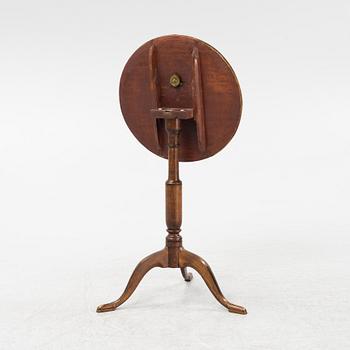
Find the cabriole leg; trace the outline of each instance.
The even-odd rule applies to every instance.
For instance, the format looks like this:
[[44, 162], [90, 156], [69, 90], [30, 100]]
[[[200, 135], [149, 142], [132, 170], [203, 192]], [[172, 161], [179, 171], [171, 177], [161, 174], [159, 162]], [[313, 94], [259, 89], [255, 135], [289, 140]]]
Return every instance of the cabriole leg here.
[[126, 287], [123, 293], [120, 298], [112, 302], [98, 306], [96, 311], [100, 313], [103, 312], [113, 311], [119, 306], [125, 302], [132, 294], [146, 273], [150, 270], [155, 267], [167, 267], [168, 255], [167, 248], [152, 254], [143, 259], [136, 267], [132, 274]]
[[243, 314], [247, 314], [247, 310], [243, 307], [230, 303], [224, 296], [221, 291], [213, 273], [210, 267], [206, 261], [200, 257], [182, 248], [179, 255], [179, 264], [181, 268], [190, 267], [196, 270], [201, 276], [205, 282], [211, 292], [218, 301], [231, 312], [236, 313]]

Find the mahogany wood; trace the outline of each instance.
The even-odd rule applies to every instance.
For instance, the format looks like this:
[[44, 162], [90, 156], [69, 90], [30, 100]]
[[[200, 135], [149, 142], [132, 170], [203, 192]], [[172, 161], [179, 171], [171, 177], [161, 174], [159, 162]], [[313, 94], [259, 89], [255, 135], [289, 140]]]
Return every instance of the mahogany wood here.
[[[221, 291], [214, 275], [210, 267], [206, 261], [200, 257], [188, 251], [181, 247], [178, 250], [179, 256], [179, 265], [176, 267], [180, 267], [182, 275], [185, 281], [189, 282], [193, 278], [192, 273], [187, 273], [187, 267], [191, 267], [197, 271], [203, 279], [213, 295], [218, 301], [220, 303], [232, 313], [247, 314], [247, 310], [243, 307], [230, 303], [224, 296]], [[170, 251], [167, 246], [164, 249], [150, 255], [143, 259], [136, 267], [130, 278], [126, 287], [120, 298], [112, 302], [98, 306], [97, 311], [98, 313], [113, 311], [123, 303], [128, 300], [146, 273], [154, 267], [161, 267], [163, 268], [176, 266], [168, 266]]]
[[[232, 139], [239, 125], [242, 108], [242, 99], [239, 84], [235, 74], [228, 62], [218, 51], [208, 44], [198, 39], [181, 35], [168, 35], [150, 40], [140, 47], [130, 58], [125, 66], [120, 80], [119, 93], [121, 109], [126, 123], [139, 142], [156, 155], [167, 158], [167, 136], [163, 120], [150, 118], [150, 110], [162, 107], [167, 108], [194, 108], [194, 119], [183, 122], [180, 140], [179, 161], [194, 161], [207, 158], [217, 153]], [[180, 85], [175, 88], [168, 82], [175, 73], [182, 79]]]
[[179, 138], [181, 127], [181, 120], [177, 118], [169, 118], [165, 120], [168, 137], [168, 178], [166, 182], [166, 221], [168, 234], [166, 238], [166, 245], [164, 249], [148, 256], [139, 263], [132, 274], [125, 290], [120, 298], [113, 302], [101, 305], [97, 308], [97, 312], [105, 312], [114, 310], [129, 298], [145, 274], [154, 267], [163, 267], [180, 268], [185, 281], [191, 281], [193, 275], [187, 272], [187, 266], [195, 269], [201, 276], [216, 299], [231, 312], [243, 314], [247, 313], [245, 308], [231, 303], [224, 297], [220, 289], [213, 273], [208, 264], [200, 257], [186, 250], [182, 246], [182, 238], [180, 234], [182, 219], [182, 183], [179, 177], [179, 162], [178, 158]]
[[[155, 45], [151, 45], [149, 49], [149, 55], [148, 59], [149, 67], [149, 79], [151, 98], [151, 106], [157, 110], [160, 105], [160, 89], [158, 77], [157, 60], [157, 50]], [[155, 118], [152, 122], [153, 134], [155, 142], [155, 145], [157, 152], [160, 152], [160, 142], [158, 132], [158, 125], [159, 121]]]
[[202, 77], [200, 59], [199, 51], [197, 46], [194, 46], [192, 53], [193, 62], [192, 69], [192, 102], [194, 106], [195, 111], [194, 116], [195, 114], [197, 136], [198, 144], [199, 151], [203, 153], [206, 151], [206, 139], [205, 118], [203, 96]]
[[[148, 69], [150, 78], [149, 88], [150, 94], [144, 92], [144, 98], [149, 99], [148, 108], [148, 114], [145, 123], [146, 132], [145, 147], [151, 145], [148, 143], [151, 139], [153, 143], [151, 150], [164, 157], [163, 150], [165, 146], [168, 163], [168, 178], [165, 183], [166, 203], [166, 217], [167, 233], [165, 247], [161, 250], [146, 257], [138, 264], [133, 272], [125, 289], [120, 298], [112, 302], [98, 306], [97, 312], [113, 311], [127, 300], [132, 294], [146, 273], [154, 267], [169, 268], [179, 268], [185, 281], [190, 282], [193, 276], [186, 268], [190, 267], [197, 271], [204, 281], [215, 298], [232, 313], [247, 314], [246, 308], [230, 303], [223, 295], [211, 269], [205, 260], [183, 248], [181, 235], [182, 213], [182, 183], [179, 176], [179, 162], [181, 157], [185, 160], [198, 160], [218, 151], [223, 144], [214, 144], [221, 137], [225, 138], [225, 134], [213, 137], [209, 130], [213, 129], [208, 116], [214, 111], [205, 112], [212, 102], [207, 103], [204, 98], [200, 58], [198, 45], [206, 56], [204, 47], [213, 51], [214, 49], [196, 39], [179, 36], [175, 36], [175, 42], [185, 43], [187, 48], [191, 48], [192, 58], [191, 63], [192, 71], [190, 84], [184, 80], [183, 84], [191, 85], [191, 90], [185, 90], [185, 99], [188, 103], [187, 95], [192, 96], [191, 105], [178, 105], [179, 98], [171, 93], [162, 95], [159, 85], [157, 51], [153, 40], [142, 47], [148, 49]], [[220, 93], [225, 92], [228, 87], [223, 76], [223, 85], [218, 84], [216, 87]], [[126, 80], [139, 79], [139, 75], [125, 77], [125, 73], [121, 84], [125, 84], [130, 87]], [[190, 135], [180, 138], [183, 131], [192, 133], [192, 143], [187, 143], [186, 138]], [[156, 39], [157, 46], [163, 40], [174, 43], [173, 36]], [[128, 119], [130, 110], [128, 106], [126, 118], [131, 123], [135, 120], [134, 116]], [[140, 114], [137, 118], [144, 118], [141, 109], [136, 109]], [[229, 130], [234, 133], [237, 123]], [[166, 101], [168, 106], [162, 106], [161, 101]], [[180, 44], [181, 50], [175, 52], [179, 56], [183, 48]], [[136, 56], [143, 56], [143, 49]], [[218, 112], [223, 112], [225, 115], [225, 110], [218, 108]], [[131, 99], [137, 106], [138, 101]], [[134, 65], [133, 61], [126, 66]], [[170, 57], [172, 63], [177, 62]], [[220, 128], [214, 128], [219, 133]], [[167, 138], [164, 139], [163, 130]], [[144, 101], [140, 101], [141, 106]]]

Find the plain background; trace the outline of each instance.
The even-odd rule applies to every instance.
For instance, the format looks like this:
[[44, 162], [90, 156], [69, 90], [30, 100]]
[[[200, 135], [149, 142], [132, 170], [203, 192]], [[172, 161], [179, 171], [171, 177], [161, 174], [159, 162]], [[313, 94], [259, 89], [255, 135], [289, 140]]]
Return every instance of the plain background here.
[[[350, 170], [350, 6], [348, 1], [89, 1], [1, 1], [0, 14], [1, 55], [0, 61], [0, 349], [7, 349], [270, 349], [348, 349], [350, 345], [350, 256], [349, 184]], [[215, 46], [233, 66], [241, 85], [244, 102], [243, 116], [236, 137], [222, 152], [207, 160], [181, 165], [181, 176], [184, 186], [184, 207], [183, 234], [185, 247], [206, 258], [213, 269], [225, 295], [233, 302], [248, 307], [248, 316], [230, 314], [214, 299], [197, 273], [190, 284], [184, 283], [177, 269], [154, 269], [145, 278], [129, 301], [113, 313], [95, 314], [96, 305], [119, 297], [136, 263], [144, 256], [163, 247], [165, 234], [164, 211], [164, 184], [167, 168], [166, 162], [143, 148], [132, 135], [123, 121], [118, 102], [118, 85], [121, 72], [129, 56], [144, 42], [154, 37], [171, 33], [193, 35]]]

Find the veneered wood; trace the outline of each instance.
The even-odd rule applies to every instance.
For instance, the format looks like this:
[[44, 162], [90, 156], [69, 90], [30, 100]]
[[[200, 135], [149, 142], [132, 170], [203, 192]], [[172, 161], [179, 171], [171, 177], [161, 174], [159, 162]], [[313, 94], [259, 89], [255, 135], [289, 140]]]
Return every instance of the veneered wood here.
[[[206, 43], [198, 39], [181, 35], [169, 35], [150, 40], [139, 48], [129, 59], [123, 71], [120, 82], [119, 92], [121, 109], [125, 120], [128, 126], [137, 139], [148, 149], [159, 156], [167, 158], [167, 137], [164, 123], [160, 119], [154, 120], [150, 115], [150, 110], [158, 107], [171, 108], [195, 108], [198, 115], [191, 120], [183, 121], [180, 140], [179, 161], [194, 161], [207, 158], [220, 151], [231, 139], [235, 133], [240, 121], [242, 106], [242, 101], [240, 87], [234, 72], [230, 65], [218, 51]], [[174, 73], [180, 75], [181, 85], [175, 88], [169, 84], [169, 79]]]

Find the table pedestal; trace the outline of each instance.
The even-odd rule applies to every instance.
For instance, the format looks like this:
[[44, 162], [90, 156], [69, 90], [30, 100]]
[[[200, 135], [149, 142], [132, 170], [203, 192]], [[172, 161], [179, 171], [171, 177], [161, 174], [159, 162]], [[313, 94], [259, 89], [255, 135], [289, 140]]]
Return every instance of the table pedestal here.
[[135, 268], [123, 293], [120, 298], [112, 302], [98, 306], [97, 312], [104, 312], [113, 311], [127, 300], [132, 294], [146, 273], [151, 269], [155, 267], [170, 268], [180, 268], [184, 280], [188, 282], [192, 281], [192, 274], [187, 271], [187, 267], [191, 267], [199, 273], [205, 282], [211, 292], [218, 301], [232, 313], [247, 314], [246, 308], [231, 303], [225, 298], [221, 291], [213, 273], [210, 267], [206, 261], [200, 257], [184, 249], [182, 245], [182, 238], [180, 234], [182, 219], [182, 183], [179, 177], [179, 161], [178, 157], [179, 137], [181, 126], [181, 120], [178, 118], [169, 118], [165, 120], [166, 129], [168, 136], [168, 163], [169, 169], [166, 184], [166, 220], [167, 228], [166, 245], [163, 249], [148, 256], [141, 261]]

